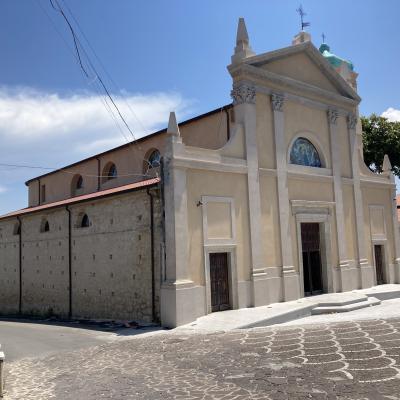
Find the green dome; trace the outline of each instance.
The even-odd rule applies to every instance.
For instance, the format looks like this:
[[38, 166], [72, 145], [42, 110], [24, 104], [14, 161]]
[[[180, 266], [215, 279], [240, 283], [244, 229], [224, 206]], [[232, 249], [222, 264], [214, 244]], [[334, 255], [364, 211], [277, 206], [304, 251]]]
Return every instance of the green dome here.
[[354, 66], [351, 62], [339, 57], [334, 54], [330, 52], [330, 48], [328, 44], [324, 43], [320, 46], [319, 50], [320, 52], [334, 68], [339, 68], [342, 64], [346, 64], [351, 71], [354, 71]]

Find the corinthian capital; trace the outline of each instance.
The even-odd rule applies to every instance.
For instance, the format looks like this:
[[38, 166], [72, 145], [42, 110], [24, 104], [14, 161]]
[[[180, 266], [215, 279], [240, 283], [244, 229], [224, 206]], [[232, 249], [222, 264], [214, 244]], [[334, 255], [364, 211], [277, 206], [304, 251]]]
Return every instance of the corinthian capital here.
[[284, 96], [281, 94], [276, 93], [272, 93], [271, 96], [271, 102], [272, 108], [274, 111], [278, 111], [282, 112], [283, 111], [284, 101]]
[[328, 112], [328, 119], [330, 124], [335, 125], [336, 125], [338, 116], [338, 111], [335, 109], [329, 109]]
[[255, 87], [252, 85], [244, 83], [234, 83], [233, 87], [231, 91], [231, 96], [233, 100], [234, 105], [246, 103], [254, 104], [255, 102], [255, 96], [256, 94]]
[[348, 129], [355, 129], [356, 125], [357, 125], [357, 121], [358, 119], [356, 115], [352, 113], [349, 113], [347, 117], [347, 121]]

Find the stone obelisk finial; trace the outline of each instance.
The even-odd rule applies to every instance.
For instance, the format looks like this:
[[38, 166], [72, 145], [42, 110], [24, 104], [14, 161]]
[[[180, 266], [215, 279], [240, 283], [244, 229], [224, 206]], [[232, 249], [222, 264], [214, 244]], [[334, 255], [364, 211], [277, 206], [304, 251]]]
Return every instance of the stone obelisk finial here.
[[382, 170], [384, 172], [391, 172], [392, 168], [392, 166], [388, 155], [386, 154], [385, 153], [383, 161]]
[[175, 136], [180, 137], [180, 132], [179, 127], [177, 123], [175, 112], [170, 112], [169, 121], [167, 130], [167, 134], [169, 134]]
[[237, 63], [244, 59], [256, 55], [251, 48], [249, 42], [249, 38], [247, 30], [245, 23], [244, 18], [240, 17], [238, 24], [236, 42], [236, 46], [234, 50], [234, 54], [231, 58], [232, 64]]

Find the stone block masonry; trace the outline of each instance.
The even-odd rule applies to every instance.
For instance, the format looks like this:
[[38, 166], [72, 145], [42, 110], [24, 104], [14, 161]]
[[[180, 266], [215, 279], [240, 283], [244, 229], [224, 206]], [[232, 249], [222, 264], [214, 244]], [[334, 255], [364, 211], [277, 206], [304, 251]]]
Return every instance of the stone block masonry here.
[[[161, 203], [157, 189], [151, 189], [153, 196], [153, 236], [151, 230], [151, 199], [146, 190], [132, 192], [70, 205], [55, 208], [21, 216], [21, 237], [19, 231], [19, 221], [15, 217], [0, 221], [0, 314], [14, 314], [69, 317], [95, 319], [112, 319], [146, 321], [159, 320], [159, 291], [160, 287], [163, 231]], [[84, 214], [89, 217], [89, 226], [81, 227]], [[42, 229], [47, 221], [49, 225], [49, 231]]]

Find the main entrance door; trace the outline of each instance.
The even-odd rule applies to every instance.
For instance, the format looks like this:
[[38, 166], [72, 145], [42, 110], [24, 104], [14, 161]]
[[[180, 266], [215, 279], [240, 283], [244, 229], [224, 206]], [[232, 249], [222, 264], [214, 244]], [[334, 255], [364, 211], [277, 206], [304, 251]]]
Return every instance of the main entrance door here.
[[323, 293], [322, 267], [321, 264], [320, 239], [319, 223], [302, 223], [301, 228], [302, 250], [303, 263], [304, 295], [307, 296], [314, 295]]
[[383, 252], [383, 250], [382, 245], [374, 245], [375, 260], [376, 272], [377, 285], [383, 284], [385, 283], [384, 274]]
[[229, 293], [229, 282], [228, 259], [228, 253], [210, 253], [210, 269], [211, 291], [211, 304], [213, 312], [226, 310], [230, 308]]

